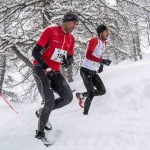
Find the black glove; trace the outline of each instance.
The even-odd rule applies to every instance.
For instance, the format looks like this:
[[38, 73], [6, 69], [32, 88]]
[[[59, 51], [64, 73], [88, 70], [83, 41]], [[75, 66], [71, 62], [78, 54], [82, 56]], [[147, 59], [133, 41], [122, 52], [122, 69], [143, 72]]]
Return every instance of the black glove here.
[[67, 60], [64, 55], [63, 57], [62, 65], [64, 68], [68, 68], [68, 66], [70, 66], [73, 62], [73, 56], [68, 56]]
[[46, 73], [46, 74], [48, 78], [48, 79], [52, 80], [56, 79], [59, 73], [58, 71], [54, 71], [52, 70]]
[[110, 65], [111, 61], [107, 59], [102, 59], [102, 63], [108, 66]]
[[101, 73], [103, 70], [103, 64], [100, 64], [100, 66], [98, 72], [99, 73]]

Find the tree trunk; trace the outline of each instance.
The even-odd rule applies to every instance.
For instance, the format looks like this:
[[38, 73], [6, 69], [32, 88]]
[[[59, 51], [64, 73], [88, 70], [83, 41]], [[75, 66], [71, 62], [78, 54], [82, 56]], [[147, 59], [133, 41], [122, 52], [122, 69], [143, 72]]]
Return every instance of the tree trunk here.
[[69, 84], [71, 82], [73, 82], [73, 74], [72, 69], [73, 69], [72, 65], [70, 65], [67, 70], [67, 76]]
[[6, 56], [3, 54], [1, 54], [0, 57], [0, 93], [2, 93], [2, 89], [3, 85], [5, 72], [6, 62]]
[[50, 14], [46, 9], [45, 10], [46, 6], [51, 5], [49, 4], [53, 2], [53, 0], [48, 0], [50, 1], [44, 0], [43, 0], [43, 4], [44, 12], [42, 12], [43, 24], [43, 29], [47, 27], [48, 25], [49, 27], [49, 23], [48, 20], [51, 20], [52, 16], [50, 16]]
[[140, 42], [139, 35], [137, 35], [136, 38], [136, 44], [137, 54], [139, 57], [141, 61], [142, 58], [142, 54], [140, 46]]
[[150, 17], [148, 16], [146, 21], [147, 23], [147, 28], [148, 40], [149, 46], [150, 44]]
[[134, 36], [133, 39], [133, 47], [134, 59], [135, 61], [139, 60], [137, 58], [136, 50], [136, 46]]
[[140, 45], [139, 30], [139, 25], [138, 25], [136, 16], [134, 16], [133, 19], [135, 23], [135, 25], [133, 27], [133, 46], [135, 58], [135, 62], [136, 61], [138, 60], [137, 56], [141, 59], [142, 59], [142, 55]]
[[141, 61], [142, 57], [142, 54], [140, 44], [139, 31], [139, 29], [137, 21], [136, 22], [137, 19], [135, 17], [136, 24], [135, 29], [136, 27], [136, 31], [135, 36], [136, 34], [135, 39], [136, 47], [137, 51], [137, 55], [138, 55]]
[[60, 71], [64, 78], [66, 79], [66, 77], [67, 79], [65, 70], [61, 65], [61, 70]]
[[31, 68], [32, 68], [32, 64], [26, 57], [22, 55], [15, 45], [11, 47], [15, 54], [21, 59], [22, 59], [22, 60], [25, 64]]

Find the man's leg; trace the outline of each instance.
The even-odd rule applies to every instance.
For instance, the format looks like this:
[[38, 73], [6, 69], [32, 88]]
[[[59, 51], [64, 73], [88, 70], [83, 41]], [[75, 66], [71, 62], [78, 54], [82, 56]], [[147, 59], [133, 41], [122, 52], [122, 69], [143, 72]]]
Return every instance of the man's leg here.
[[94, 87], [92, 78], [95, 73], [95, 72], [81, 67], [80, 72], [82, 78], [85, 86], [87, 90], [86, 94], [88, 95], [86, 95], [87, 97], [84, 104], [84, 112], [82, 112], [86, 115], [87, 115], [90, 108], [91, 103], [94, 96]]
[[[104, 95], [106, 93], [106, 89], [101, 79], [98, 74], [95, 74], [92, 78], [93, 86], [97, 88], [94, 90], [94, 96]], [[89, 92], [84, 92], [80, 94], [84, 97], [87, 97], [88, 93]]]
[[[52, 130], [52, 126], [50, 122], [49, 121], [48, 119], [45, 127], [46, 130]], [[39, 108], [41, 109], [38, 109], [35, 113], [38, 119], [40, 116], [43, 108]]]
[[94, 96], [104, 95], [106, 93], [106, 89], [101, 79], [97, 73], [94, 77], [93, 75], [93, 84], [96, 88]]
[[50, 114], [54, 107], [54, 101], [55, 103], [54, 96], [54, 95], [49, 83], [50, 81], [45, 74], [43, 70], [40, 66], [34, 66], [33, 70], [34, 74], [34, 78], [35, 78], [37, 85], [42, 97], [43, 98], [45, 103], [40, 115], [39, 120], [38, 127], [38, 131], [43, 132], [44, 134], [44, 129], [47, 122]]
[[51, 85], [54, 92], [55, 91], [60, 97], [55, 100], [55, 104], [54, 109], [57, 109], [62, 107], [68, 104], [72, 101], [73, 97], [71, 89], [69, 85], [62, 75], [59, 73], [56, 79], [52, 81]]

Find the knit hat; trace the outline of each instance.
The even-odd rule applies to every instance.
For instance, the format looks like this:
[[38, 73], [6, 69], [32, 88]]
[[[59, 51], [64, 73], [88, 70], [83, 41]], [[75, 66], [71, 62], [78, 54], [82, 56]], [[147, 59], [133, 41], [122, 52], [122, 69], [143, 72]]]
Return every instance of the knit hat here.
[[78, 17], [74, 12], [70, 11], [66, 13], [63, 18], [63, 24], [65, 22], [74, 21], [78, 23], [79, 22], [79, 18]]
[[101, 35], [99, 34], [106, 30], [108, 30], [107, 26], [103, 24], [102, 24], [98, 26], [96, 30], [97, 30], [98, 36]]

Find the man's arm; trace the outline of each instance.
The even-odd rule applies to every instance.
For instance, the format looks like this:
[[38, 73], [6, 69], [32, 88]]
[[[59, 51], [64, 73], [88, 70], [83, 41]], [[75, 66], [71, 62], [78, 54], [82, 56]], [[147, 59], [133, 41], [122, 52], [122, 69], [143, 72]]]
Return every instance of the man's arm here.
[[48, 66], [45, 62], [42, 57], [41, 52], [43, 48], [43, 47], [37, 44], [36, 45], [33, 49], [32, 54], [32, 55], [38, 63], [40, 66], [41, 64], [41, 66], [45, 71], [48, 67]]
[[35, 47], [33, 48], [32, 55], [39, 64], [40, 66], [41, 64], [41, 66], [45, 71], [48, 67], [48, 66], [45, 62], [42, 57], [41, 52], [46, 45], [49, 41], [50, 37], [50, 31], [51, 29], [50, 28], [46, 28], [41, 35], [38, 41], [37, 42]]
[[90, 50], [88, 50], [86, 54], [86, 58], [92, 61], [100, 63], [102, 62], [102, 57], [99, 58], [94, 56], [92, 53], [94, 52]]
[[73, 36], [72, 39], [72, 44], [68, 52], [67, 57], [66, 59], [64, 55], [63, 57], [62, 66], [65, 68], [67, 68], [72, 64], [74, 60], [73, 61], [74, 50], [74, 46], [75, 40]]
[[101, 63], [102, 59], [102, 57], [99, 58], [95, 56], [92, 54], [94, 50], [98, 43], [98, 39], [97, 38], [93, 38], [89, 41], [87, 50], [86, 54], [86, 58], [92, 61], [96, 62]]

